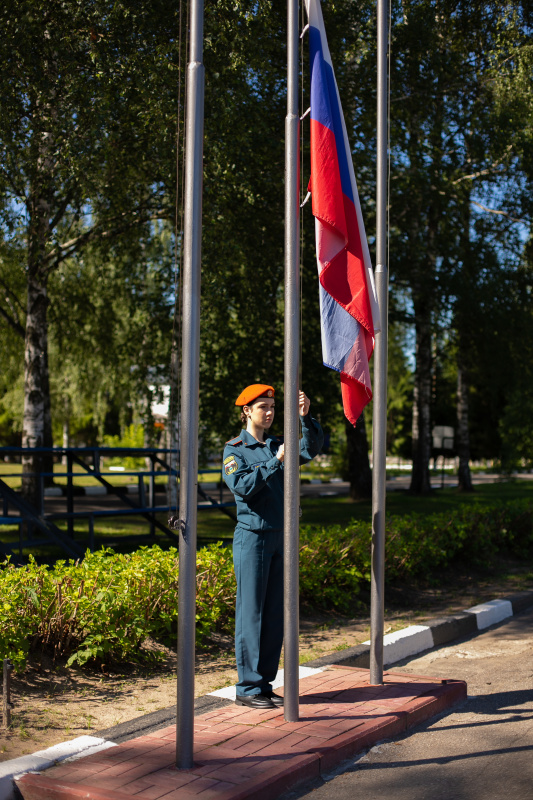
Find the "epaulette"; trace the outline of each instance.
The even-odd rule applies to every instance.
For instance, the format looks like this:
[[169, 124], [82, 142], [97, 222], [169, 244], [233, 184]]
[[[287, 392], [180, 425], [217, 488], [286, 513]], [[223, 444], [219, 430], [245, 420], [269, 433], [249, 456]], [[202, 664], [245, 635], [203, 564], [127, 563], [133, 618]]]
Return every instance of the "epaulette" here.
[[236, 437], [234, 438], [229, 440], [225, 443], [226, 445], [229, 444], [236, 445], [242, 443], [242, 439], [240, 437]]

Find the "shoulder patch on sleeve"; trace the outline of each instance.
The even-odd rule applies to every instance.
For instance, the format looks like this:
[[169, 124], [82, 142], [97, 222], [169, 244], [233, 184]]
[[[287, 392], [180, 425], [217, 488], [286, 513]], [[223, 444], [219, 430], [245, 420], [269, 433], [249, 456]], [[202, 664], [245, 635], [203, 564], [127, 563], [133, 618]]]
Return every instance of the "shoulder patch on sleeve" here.
[[224, 474], [229, 475], [236, 471], [238, 467], [237, 461], [233, 455], [229, 455], [223, 462], [224, 466]]

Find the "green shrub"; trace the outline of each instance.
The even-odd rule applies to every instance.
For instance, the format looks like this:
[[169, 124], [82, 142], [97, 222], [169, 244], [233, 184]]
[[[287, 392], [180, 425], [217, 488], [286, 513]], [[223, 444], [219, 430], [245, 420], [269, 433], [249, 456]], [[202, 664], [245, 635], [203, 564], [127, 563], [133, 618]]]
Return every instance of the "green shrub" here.
[[41, 625], [51, 613], [54, 593], [53, 583], [46, 567], [38, 566], [30, 555], [30, 564], [24, 568], [17, 568], [5, 561], [0, 576], [0, 661], [4, 658], [10, 658], [17, 670], [25, 665], [30, 647], [38, 633]]
[[[527, 501], [516, 501], [489, 508], [465, 507], [452, 514], [391, 516], [386, 519], [385, 574], [387, 582], [401, 582], [424, 576], [438, 582], [441, 570], [460, 562], [464, 567], [485, 568], [493, 567], [501, 553], [508, 553], [523, 559], [533, 554], [533, 505]], [[370, 525], [360, 521], [353, 521], [343, 528], [339, 525], [326, 527], [304, 526], [301, 530], [300, 563], [300, 590], [302, 601], [312, 607], [353, 613], [355, 594], [369, 587], [371, 563]]]
[[[135, 661], [157, 658], [159, 653], [142, 649], [142, 644], [147, 637], [166, 643], [174, 643], [178, 616], [178, 552], [174, 547], [166, 552], [156, 546], [149, 548], [143, 547], [129, 555], [116, 554], [110, 549], [87, 553], [82, 562], [58, 561], [51, 570], [37, 565], [32, 559], [27, 566], [16, 568], [6, 560], [0, 573], [0, 594], [3, 600], [0, 610], [0, 658], [10, 657], [18, 669], [24, 666], [30, 647], [45, 649], [55, 656], [68, 657], [68, 665], [88, 662]], [[198, 554], [197, 586], [198, 642], [233, 617], [235, 587], [231, 559], [219, 543], [205, 548]]]
[[304, 526], [301, 531], [300, 558], [300, 594], [303, 602], [313, 607], [329, 609], [347, 612], [354, 609], [354, 598], [370, 580], [370, 535], [368, 525], [362, 522], [353, 522], [345, 528], [338, 525], [319, 528], [312, 526]]
[[[118, 436], [104, 435], [103, 442], [105, 447], [114, 448], [144, 448], [145, 444], [144, 439], [144, 427], [141, 425], [132, 425], [126, 427], [122, 436]], [[136, 470], [145, 468], [145, 459], [141, 456], [138, 457], [128, 456], [126, 454], [105, 459], [107, 466], [121, 466], [129, 470]]]
[[197, 591], [196, 606], [197, 640], [201, 641], [214, 631], [221, 630], [232, 633], [234, 626], [234, 618], [236, 587], [231, 549], [224, 547], [219, 542], [203, 548], [197, 553]]
[[[157, 658], [157, 651], [142, 649], [146, 638], [174, 645], [178, 618], [178, 551], [174, 548], [164, 551], [154, 545], [123, 556], [108, 549], [90, 553], [80, 562], [58, 561], [52, 569], [37, 565], [32, 558], [25, 567], [14, 567], [7, 559], [0, 568], [0, 659], [10, 657], [18, 669], [23, 669], [29, 652], [43, 649], [74, 664], [135, 661]], [[423, 576], [438, 583], [445, 568], [460, 562], [463, 567], [490, 568], [505, 553], [526, 559], [533, 554], [533, 504], [520, 501], [488, 508], [467, 507], [453, 514], [415, 515], [386, 519], [386, 577], [389, 582], [406, 582]], [[301, 531], [300, 558], [300, 587], [302, 601], [311, 607], [352, 613], [362, 594], [370, 585], [370, 525], [354, 520], [344, 528], [339, 525], [326, 527], [304, 526]], [[217, 543], [199, 550], [197, 561], [197, 642], [202, 643], [216, 630], [231, 632], [234, 622], [235, 581], [230, 550]]]

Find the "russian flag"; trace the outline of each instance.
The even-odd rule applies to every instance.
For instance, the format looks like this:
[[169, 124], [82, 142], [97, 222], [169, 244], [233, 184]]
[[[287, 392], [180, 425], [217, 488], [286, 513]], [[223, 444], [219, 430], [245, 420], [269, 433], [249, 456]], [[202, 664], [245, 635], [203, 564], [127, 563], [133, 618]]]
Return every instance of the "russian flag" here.
[[368, 361], [374, 348], [374, 334], [380, 330], [379, 313], [373, 274], [344, 119], [323, 22], [320, 0], [305, 0], [309, 23], [311, 82], [311, 176], [312, 210], [315, 217], [316, 247], [319, 282], [323, 360], [325, 365], [340, 372], [344, 413], [353, 425], [372, 396]]

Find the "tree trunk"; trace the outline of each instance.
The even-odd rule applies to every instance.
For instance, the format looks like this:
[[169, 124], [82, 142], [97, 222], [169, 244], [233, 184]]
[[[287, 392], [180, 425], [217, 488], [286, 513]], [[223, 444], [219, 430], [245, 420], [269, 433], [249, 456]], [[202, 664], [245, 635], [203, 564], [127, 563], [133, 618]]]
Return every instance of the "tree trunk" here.
[[[35, 134], [34, 146], [35, 160], [35, 171], [27, 204], [29, 220], [28, 227], [27, 314], [25, 339], [23, 432], [22, 439], [23, 447], [53, 447], [52, 433], [48, 355], [48, 336], [47, 319], [48, 297], [47, 293], [48, 271], [46, 264], [47, 248], [51, 238], [51, 223], [54, 192], [53, 185], [54, 160], [52, 135], [44, 127], [44, 132]], [[22, 494], [26, 499], [39, 509], [41, 501], [40, 490], [41, 486], [40, 473], [53, 473], [53, 454], [27, 454], [23, 456]], [[52, 102], [45, 104], [34, 102], [33, 109], [36, 119], [46, 123], [55, 113]], [[44, 483], [49, 485], [53, 483], [53, 477], [49, 476]]]
[[427, 309], [419, 309], [415, 307], [416, 331], [416, 369], [414, 393], [412, 438], [413, 448], [413, 466], [410, 491], [417, 494], [429, 493], [431, 489], [429, 470], [429, 464], [431, 453], [431, 372], [432, 363], [431, 342], [431, 324], [430, 315]]
[[[48, 301], [46, 281], [40, 281], [37, 275], [28, 279], [27, 315], [25, 345], [24, 408], [22, 442], [23, 448], [35, 448], [50, 447], [52, 443], [48, 363], [47, 316]], [[40, 508], [41, 498], [40, 472], [51, 471], [51, 457], [41, 453], [31, 453], [23, 456], [22, 494], [35, 508]]]
[[469, 464], [470, 458], [469, 427], [468, 410], [469, 412], [468, 397], [469, 384], [467, 372], [461, 354], [461, 347], [459, 347], [458, 360], [457, 366], [458, 370], [457, 379], [457, 453], [459, 458], [458, 477], [458, 486], [461, 491], [470, 492], [474, 491]]
[[355, 427], [346, 419], [347, 454], [348, 464], [348, 472], [350, 484], [350, 496], [353, 500], [370, 498], [372, 494], [372, 475], [369, 462], [368, 447], [364, 418], [364, 414], [360, 414]]
[[[145, 396], [145, 402], [143, 420], [143, 444], [145, 448], [152, 448], [154, 445], [154, 420], [152, 410], [153, 393], [147, 384], [149, 379], [148, 374], [145, 379], [146, 383]], [[145, 457], [145, 465], [147, 469], [153, 469], [154, 463], [150, 457]]]
[[[66, 392], [64, 398], [64, 415], [63, 426], [62, 445], [64, 449], [68, 448], [70, 445], [70, 427], [71, 407], [70, 398], [68, 394], [68, 380], [66, 383]], [[61, 462], [63, 466], [67, 466], [68, 462], [67, 454], [65, 452], [62, 456]]]
[[[176, 321], [171, 353], [171, 371], [168, 414], [166, 428], [166, 446], [171, 452], [167, 454], [167, 462], [173, 470], [179, 471], [179, 449], [180, 445], [179, 428], [179, 375], [180, 363], [179, 340], [179, 328], [178, 321]], [[171, 474], [168, 481], [167, 494], [167, 502], [171, 511], [178, 511], [178, 480], [176, 476]]]
[[474, 491], [469, 465], [470, 457], [469, 426], [469, 395], [468, 354], [467, 343], [469, 339], [469, 329], [472, 324], [470, 305], [476, 285], [476, 268], [477, 260], [473, 257], [470, 239], [471, 233], [471, 192], [466, 191], [463, 201], [462, 257], [462, 267], [460, 279], [462, 292], [459, 296], [456, 311], [456, 322], [458, 333], [457, 364], [457, 453], [459, 458], [458, 479], [458, 486], [461, 491], [470, 492]]

